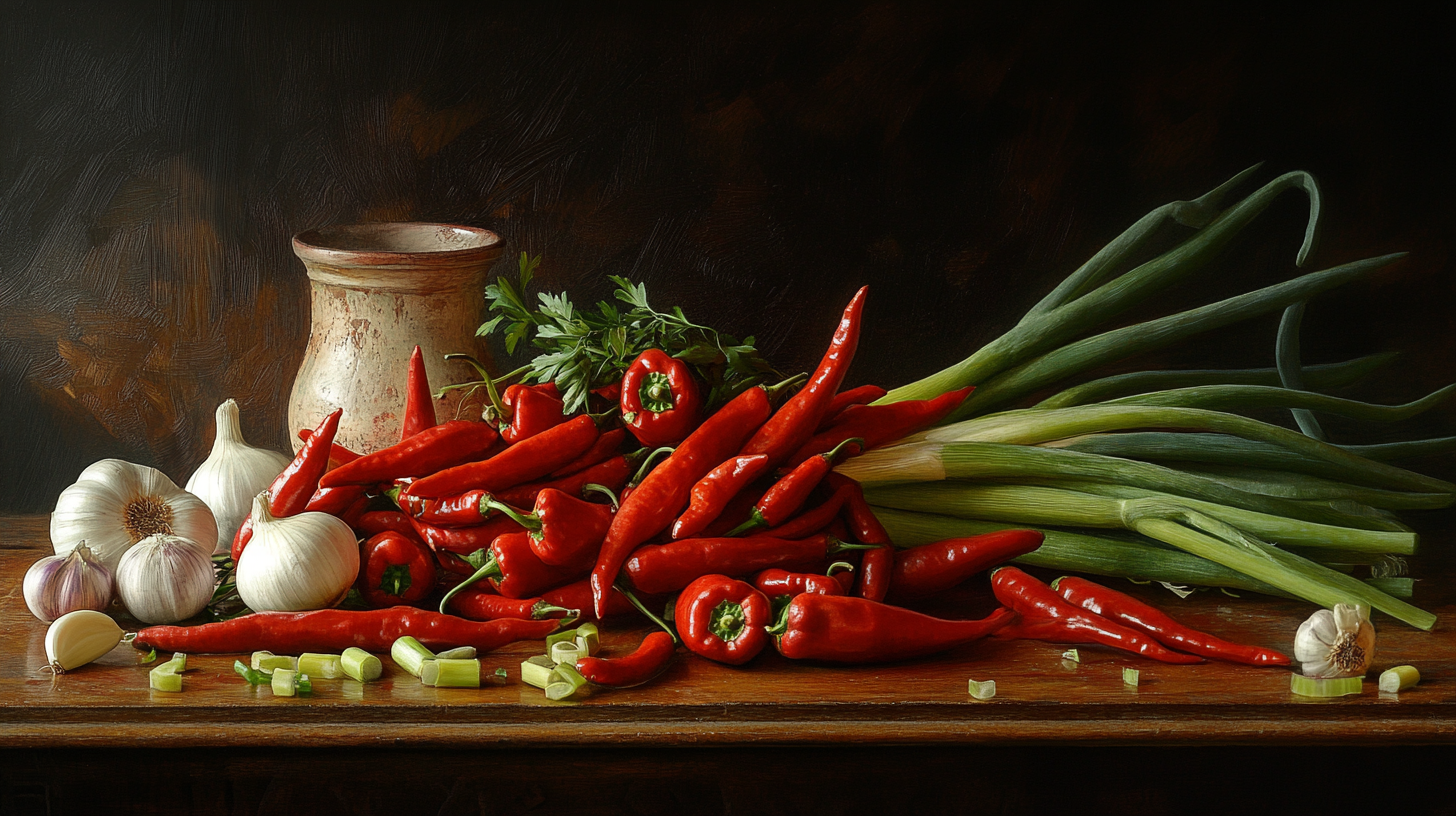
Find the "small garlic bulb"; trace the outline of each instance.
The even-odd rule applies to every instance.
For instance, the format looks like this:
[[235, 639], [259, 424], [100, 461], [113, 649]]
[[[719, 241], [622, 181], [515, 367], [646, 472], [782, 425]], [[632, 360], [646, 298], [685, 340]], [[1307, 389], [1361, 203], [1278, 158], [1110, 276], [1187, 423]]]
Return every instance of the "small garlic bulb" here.
[[1363, 676], [1374, 658], [1375, 644], [1375, 630], [1369, 619], [1368, 608], [1345, 604], [1336, 604], [1332, 610], [1323, 609], [1316, 612], [1299, 627], [1295, 638], [1294, 658], [1302, 663], [1302, 670], [1306, 676], [1318, 678], [1333, 678]]
[[176, 486], [166, 475], [155, 469], [114, 459], [95, 462], [81, 473], [76, 483], [62, 491], [51, 518], [51, 539], [57, 554], [68, 554], [78, 541], [85, 540], [101, 562], [114, 572], [123, 553], [137, 542], [153, 534], [164, 533], [184, 537], [212, 551], [218, 542], [216, 522], [211, 510], [198, 498]]
[[247, 444], [242, 437], [237, 403], [229, 398], [216, 409], [216, 435], [210, 454], [188, 480], [185, 489], [199, 498], [211, 509], [216, 519], [218, 529], [217, 552], [227, 552], [239, 527], [250, 511], [252, 498], [259, 492], [269, 487], [275, 479], [290, 463], [290, 458], [280, 453]]
[[244, 603], [253, 611], [307, 611], [332, 607], [342, 601], [357, 577], [360, 561], [358, 542], [348, 524], [327, 513], [307, 512], [275, 519], [269, 509], [269, 495], [266, 491], [255, 497], [252, 509], [253, 536], [237, 562], [235, 575], [237, 590]]
[[23, 592], [28, 609], [41, 621], [50, 622], [70, 612], [82, 609], [104, 611], [112, 600], [114, 588], [112, 572], [99, 562], [90, 547], [83, 540], [67, 555], [50, 555], [37, 561], [28, 569], [23, 582]]
[[129, 613], [138, 620], [150, 624], [165, 624], [184, 620], [201, 612], [211, 598], [214, 590], [214, 573], [210, 551], [187, 539], [172, 535], [158, 534], [144, 539], [131, 548], [122, 556], [116, 572], [117, 593]]

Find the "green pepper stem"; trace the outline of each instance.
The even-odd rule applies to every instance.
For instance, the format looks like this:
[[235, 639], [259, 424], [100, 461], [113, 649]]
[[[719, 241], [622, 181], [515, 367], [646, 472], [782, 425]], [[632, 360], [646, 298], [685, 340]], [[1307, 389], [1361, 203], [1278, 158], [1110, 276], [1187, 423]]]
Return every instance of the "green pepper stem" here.
[[835, 462], [841, 452], [847, 447], [851, 445], [857, 445], [862, 451], [865, 446], [865, 439], [858, 437], [853, 437], [842, 441], [829, 451], [820, 455], [824, 457], [831, 465]]
[[762, 386], [771, 401], [777, 400], [781, 393], [789, 389], [800, 386], [809, 379], [809, 375], [802, 372], [789, 377], [774, 385], [770, 386]]
[[759, 509], [755, 507], [751, 512], [750, 517], [742, 523], [731, 530], [724, 534], [724, 537], [737, 537], [745, 534], [768, 526], [767, 523]]
[[646, 454], [642, 461], [640, 468], [629, 483], [629, 486], [635, 487], [640, 484], [647, 476], [656, 462], [659, 455], [665, 453], [670, 455], [676, 448], [664, 446], [652, 450]]
[[516, 509], [487, 494], [482, 496], [480, 503], [482, 517], [488, 517], [487, 510], [502, 513], [529, 531], [535, 532], [542, 529], [542, 523], [539, 516], [533, 514], [522, 514]]
[[616, 493], [609, 488], [603, 485], [595, 483], [589, 483], [582, 486], [581, 491], [584, 494], [588, 492], [594, 492], [603, 494], [609, 498], [615, 510], [620, 508], [620, 500]]
[[532, 607], [531, 612], [531, 618], [537, 620], [544, 619], [555, 613], [565, 613], [565, 620], [573, 620], [581, 615], [581, 610], [577, 609], [572, 609], [554, 605], [544, 600], [536, 602]]
[[832, 576], [838, 571], [852, 572], [856, 569], [851, 563], [842, 561], [836, 561], [828, 566], [825, 573], [826, 576]]
[[615, 585], [615, 589], [623, 594], [634, 607], [671, 636], [675, 645], [681, 643], [680, 638], [675, 630], [668, 623], [648, 609], [620, 579]]
[[495, 555], [492, 551], [482, 565], [468, 578], [448, 591], [442, 599], [439, 606], [439, 611], [443, 614], [449, 614], [446, 607], [451, 599], [465, 588], [483, 579], [490, 578], [499, 578], [503, 574]]
[[877, 549], [884, 545], [872, 544], [851, 543], [842, 541], [832, 536], [827, 536], [828, 540], [826, 546], [826, 554], [837, 554], [845, 551]]

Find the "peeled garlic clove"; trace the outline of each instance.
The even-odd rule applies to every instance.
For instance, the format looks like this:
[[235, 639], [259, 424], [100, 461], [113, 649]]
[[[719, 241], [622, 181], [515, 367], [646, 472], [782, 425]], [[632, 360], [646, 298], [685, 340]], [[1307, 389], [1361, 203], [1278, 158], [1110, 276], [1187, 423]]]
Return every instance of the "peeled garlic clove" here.
[[58, 674], [83, 666], [105, 655], [119, 644], [124, 634], [121, 627], [107, 615], [93, 610], [77, 610], [62, 616], [53, 622], [47, 630], [45, 641], [46, 656], [50, 668]]
[[38, 560], [28, 569], [23, 582], [23, 592], [28, 609], [40, 620], [50, 622], [70, 612], [80, 609], [103, 611], [108, 607], [113, 597], [114, 585], [112, 572], [98, 561], [90, 547], [83, 540], [67, 555], [51, 555]]
[[1296, 634], [1294, 656], [1302, 665], [1302, 671], [1306, 676], [1318, 678], [1331, 678], [1363, 676], [1374, 657], [1375, 647], [1375, 630], [1369, 619], [1368, 609], [1346, 604], [1336, 604], [1332, 610], [1318, 610], [1300, 626]]
[[116, 573], [117, 592], [130, 615], [145, 623], [158, 624], [173, 623], [197, 615], [212, 598], [215, 578], [210, 552], [189, 539], [168, 535], [154, 535], [140, 541], [123, 555]]
[[237, 402], [228, 398], [215, 411], [216, 435], [210, 454], [188, 480], [185, 489], [203, 501], [215, 515], [218, 529], [216, 552], [227, 552], [235, 535], [250, 510], [253, 497], [259, 492], [268, 488], [290, 462], [290, 458], [274, 451], [250, 445], [242, 437]]

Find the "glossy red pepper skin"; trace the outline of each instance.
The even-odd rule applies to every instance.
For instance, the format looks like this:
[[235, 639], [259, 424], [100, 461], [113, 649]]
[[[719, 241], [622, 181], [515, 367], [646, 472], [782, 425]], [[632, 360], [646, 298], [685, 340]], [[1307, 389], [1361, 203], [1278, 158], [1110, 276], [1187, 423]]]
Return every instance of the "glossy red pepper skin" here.
[[1007, 566], [993, 572], [991, 578], [993, 592], [999, 601], [1022, 615], [1021, 621], [997, 633], [997, 637], [1043, 640], [1058, 643], [1103, 645], [1171, 664], [1187, 664], [1204, 662], [1201, 657], [1171, 651], [1143, 633], [1070, 604], [1047, 585], [1015, 567]]
[[982, 572], [1034, 551], [1041, 545], [1045, 535], [1035, 530], [1005, 530], [975, 536], [949, 539], [898, 551], [895, 555], [888, 599], [893, 603], [901, 603], [931, 596], [949, 589]]
[[846, 595], [847, 589], [836, 576], [819, 573], [791, 572], [781, 569], [775, 568], [762, 571], [753, 580], [754, 587], [770, 598], [785, 596], [793, 597], [802, 594]]
[[833, 466], [835, 456], [844, 448], [840, 447], [831, 452], [811, 457], [799, 464], [770, 487], [755, 506], [748, 521], [734, 532], [738, 532], [782, 525], [800, 509]]
[[719, 517], [732, 499], [767, 470], [768, 457], [761, 454], [756, 455], [732, 457], [712, 470], [692, 486], [690, 493], [689, 506], [673, 524], [671, 536], [675, 539], [698, 535], [712, 522]]
[[332, 487], [320, 487], [310, 498], [305, 508], [307, 512], [322, 512], [342, 518], [353, 508], [359, 508], [362, 500], [367, 505], [367, 494], [373, 485], [363, 485], [348, 484]]
[[525, 532], [524, 528], [514, 520], [505, 516], [499, 516], [479, 525], [462, 528], [445, 528], [427, 524], [410, 519], [410, 522], [421, 539], [434, 550], [464, 555], [468, 555], [489, 547], [498, 536]]
[[453, 420], [424, 430], [393, 446], [364, 456], [327, 473], [320, 481], [320, 486], [331, 487], [355, 484], [371, 485], [390, 482], [403, 477], [421, 477], [487, 455], [498, 440], [498, 434], [483, 422]]
[[800, 538], [824, 531], [839, 515], [850, 493], [850, 488], [841, 486], [834, 491], [827, 500], [782, 524], [764, 531], [762, 535], [781, 538]]
[[644, 684], [659, 675], [671, 661], [676, 645], [671, 635], [661, 631], [649, 633], [635, 650], [627, 655], [614, 658], [605, 658], [593, 656], [579, 658], [575, 665], [576, 670], [587, 680], [595, 685], [607, 688], [628, 688]]
[[968, 387], [940, 395], [929, 400], [905, 401], [880, 405], [853, 405], [844, 409], [829, 427], [815, 434], [794, 452], [788, 461], [794, 463], [833, 449], [846, 441], [857, 437], [864, 440], [856, 452], [874, 449], [935, 425], [959, 407], [975, 388]]
[[605, 612], [608, 593], [628, 555], [640, 544], [667, 528], [687, 503], [692, 485], [714, 467], [731, 456], [769, 415], [771, 410], [765, 389], [752, 386], [708, 418], [623, 501], [610, 527], [591, 577], [595, 609], [599, 616]]
[[255, 613], [225, 621], [192, 626], [154, 626], [139, 631], [133, 645], [142, 650], [177, 651], [192, 654], [227, 654], [267, 650], [282, 654], [309, 652], [338, 653], [349, 647], [388, 653], [397, 638], [409, 635], [431, 649], [472, 646], [482, 653], [516, 641], [542, 639], [559, 628], [556, 620], [533, 621], [510, 619], [479, 622], [407, 606], [398, 606], [387, 609], [363, 611], [335, 609], [292, 613]]
[[[582, 579], [541, 593], [541, 598], [554, 605], [571, 609], [581, 610], [581, 621], [600, 621], [604, 618], [597, 616], [593, 607], [592, 590], [588, 579]], [[605, 617], [610, 618], [639, 614], [636, 608], [621, 591], [614, 588], [608, 598], [608, 606]], [[662, 608], [665, 598], [658, 596], [643, 596], [639, 595], [639, 599], [650, 608]]]
[[424, 543], [407, 516], [401, 512], [393, 510], [375, 510], [362, 514], [354, 526], [355, 531], [367, 538], [383, 532], [395, 532], [422, 543]]
[[746, 576], [771, 568], [809, 569], [822, 562], [827, 555], [838, 551], [837, 542], [824, 534], [807, 538], [792, 540], [752, 536], [740, 538], [692, 538], [639, 547], [626, 562], [624, 572], [635, 588], [646, 593], [665, 593], [683, 589], [700, 576], [710, 574]]
[[1061, 597], [1072, 605], [1146, 633], [1165, 646], [1207, 658], [1256, 666], [1289, 666], [1291, 661], [1288, 656], [1271, 649], [1233, 643], [1183, 625], [1154, 607], [1125, 594], [1077, 577], [1065, 576], [1052, 583], [1052, 587]]
[[783, 405], [754, 435], [742, 449], [743, 454], [767, 454], [772, 468], [783, 462], [811, 438], [833, 400], [855, 353], [860, 332], [862, 310], [867, 291], [867, 287], [860, 289], [847, 306], [824, 357], [807, 384]]
[[753, 659], [767, 645], [769, 638], [765, 627], [770, 624], [771, 608], [768, 598], [751, 585], [724, 575], [711, 574], [698, 577], [680, 593], [675, 604], [674, 620], [683, 643], [692, 652], [708, 659], [731, 665], [741, 665]]
[[548, 488], [539, 493], [532, 513], [540, 522], [540, 529], [530, 533], [531, 549], [543, 563], [585, 572], [593, 566], [613, 516], [611, 505], [588, 502], [559, 490]]
[[356, 586], [365, 603], [374, 608], [385, 608], [402, 604], [411, 605], [423, 599], [434, 590], [437, 574], [433, 555], [422, 543], [392, 531], [385, 531], [370, 537], [361, 545], [361, 567]]
[[463, 589], [450, 600], [449, 607], [456, 615], [472, 620], [521, 619], [529, 620], [558, 619], [569, 615], [573, 610], [555, 605], [540, 597], [510, 598], [473, 586]]
[[592, 417], [582, 415], [548, 429], [509, 447], [488, 459], [450, 467], [417, 480], [405, 490], [413, 495], [428, 498], [454, 495], [477, 489], [487, 490], [498, 495], [501, 491], [545, 476], [588, 450], [600, 435]]
[[545, 591], [565, 584], [581, 577], [587, 566], [554, 566], [543, 563], [532, 550], [529, 532], [500, 535], [489, 546], [490, 556], [497, 565], [494, 573], [487, 572], [487, 577], [497, 592], [505, 597], [518, 599], [539, 596]]
[[494, 497], [485, 490], [472, 490], [462, 494], [428, 499], [410, 494], [406, 489], [407, 485], [401, 485], [395, 494], [395, 501], [402, 511], [417, 521], [443, 527], [468, 527], [478, 525], [493, 517], [494, 513], [483, 507], [483, 503]]
[[599, 484], [615, 492], [620, 492], [635, 472], [630, 459], [626, 456], [618, 455], [576, 473], [561, 477], [527, 483], [498, 492], [495, 498], [514, 507], [532, 507], [538, 495], [545, 489], [557, 489], [574, 496], [582, 496], [584, 486], [588, 484]]
[[422, 353], [420, 347], [416, 346], [412, 353], [409, 364], [406, 386], [406, 399], [401, 429], [401, 442], [429, 428], [436, 426], [437, 420]]
[[[330, 449], [326, 471], [334, 469], [342, 465], [360, 458], [362, 455], [334, 442]], [[307, 429], [300, 429], [297, 436], [305, 443], [312, 438], [314, 431]]]
[[826, 430], [835, 420], [842, 411], [850, 406], [868, 404], [886, 395], [888, 390], [875, 385], [866, 385], [842, 391], [835, 395], [825, 412], [825, 417], [818, 427], [818, 431]]
[[[329, 454], [342, 414], [341, 408], [325, 417], [304, 443], [293, 459], [269, 486], [269, 511], [276, 518], [295, 515], [305, 510], [329, 464]], [[236, 563], [252, 536], [252, 521], [250, 512], [237, 530], [230, 547], [231, 558]]]
[[627, 369], [621, 380], [620, 406], [623, 422], [643, 446], [652, 447], [675, 445], [685, 439], [698, 424], [703, 406], [701, 392], [687, 363], [668, 355], [660, 349], [650, 348], [639, 355]]
[[982, 620], [945, 620], [862, 598], [829, 595], [803, 594], [792, 599], [787, 609], [782, 633], [776, 635], [776, 647], [785, 657], [855, 664], [893, 661], [921, 657], [973, 642], [1001, 630], [1016, 620], [1016, 612], [1001, 607]]
[[856, 576], [856, 595], [880, 602], [887, 596], [892, 585], [895, 554], [893, 543], [866, 500], [858, 482], [831, 472], [827, 478], [831, 484], [847, 491], [841, 514], [846, 523], [853, 538], [861, 543], [878, 545], [877, 549], [866, 551], [861, 559], [860, 568]]
[[566, 421], [563, 402], [559, 397], [559, 391], [553, 382], [541, 386], [519, 384], [508, 387], [503, 395], [503, 402], [511, 411], [511, 422], [501, 430], [501, 438], [513, 445], [539, 434]]
[[549, 478], [558, 478], [574, 474], [605, 461], [619, 453], [627, 438], [627, 431], [622, 428], [613, 428], [600, 434], [597, 440], [587, 451], [577, 458], [549, 474]]

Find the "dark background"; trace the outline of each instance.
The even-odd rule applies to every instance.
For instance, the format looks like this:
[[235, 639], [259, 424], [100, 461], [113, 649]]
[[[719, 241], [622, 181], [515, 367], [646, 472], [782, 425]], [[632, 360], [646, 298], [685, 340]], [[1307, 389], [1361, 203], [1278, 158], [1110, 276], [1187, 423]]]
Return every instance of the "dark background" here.
[[[848, 295], [869, 283], [866, 334], [850, 381], [898, 385], [955, 362], [1008, 327], [1059, 279], [1153, 206], [1198, 195], [1247, 166], [1265, 160], [1260, 182], [1293, 168], [1314, 172], [1326, 193], [1326, 227], [1311, 270], [1397, 249], [1413, 253], [1400, 266], [1312, 303], [1304, 334], [1306, 362], [1330, 362], [1385, 349], [1406, 353], [1394, 367], [1352, 394], [1376, 401], [1404, 401], [1448, 382], [1453, 367], [1451, 27], [1419, 8], [1333, 12], [1228, 11], [1216, 4], [1108, 12], [1104, 4], [835, 4], [786, 6], [458, 4], [6, 3], [0, 42], [0, 511], [44, 512], [86, 464], [109, 455], [158, 466], [180, 483], [207, 454], [215, 404], [238, 398], [250, 441], [286, 448], [285, 403], [308, 333], [307, 281], [288, 238], [324, 223], [426, 219], [484, 226], [506, 237], [506, 269], [520, 249], [544, 255], [541, 284], [587, 302], [607, 295], [610, 272], [644, 281], [656, 302], [758, 342], [786, 370], [813, 366]], [[1138, 314], [1147, 315], [1289, 277], [1307, 205], [1290, 194], [1268, 211], [1210, 273]], [[1270, 364], [1273, 318], [1128, 363], [1126, 367]], [[1454, 432], [1456, 415], [1447, 409], [1400, 428], [1335, 427], [1340, 442]]]

